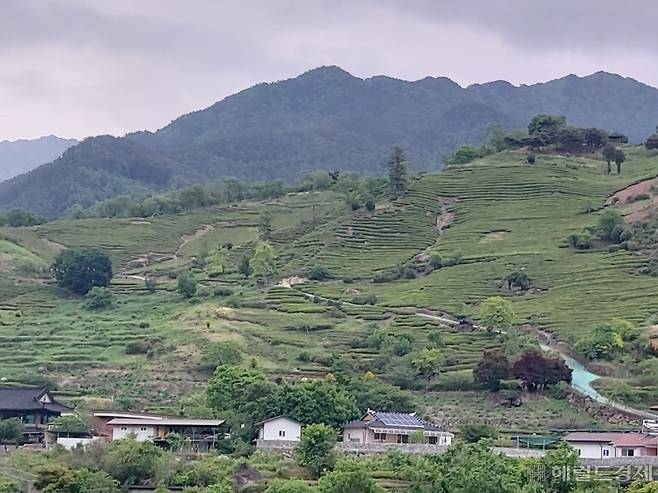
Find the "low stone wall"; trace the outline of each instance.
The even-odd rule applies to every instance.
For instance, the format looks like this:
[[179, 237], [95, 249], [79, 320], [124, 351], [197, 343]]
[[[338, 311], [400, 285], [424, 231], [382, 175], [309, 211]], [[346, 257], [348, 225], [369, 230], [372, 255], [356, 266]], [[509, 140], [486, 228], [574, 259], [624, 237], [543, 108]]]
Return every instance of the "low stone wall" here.
[[[417, 455], [436, 455], [447, 451], [449, 447], [445, 446], [422, 444], [405, 444], [377, 443], [367, 444], [355, 442], [338, 442], [335, 448], [337, 452], [348, 454], [361, 454], [365, 455], [386, 453], [391, 450], [396, 450], [405, 453]], [[286, 454], [292, 453], [299, 442], [275, 440], [257, 440], [256, 447], [261, 450], [277, 451]], [[540, 457], [544, 455], [544, 451], [533, 449], [494, 447], [493, 451], [514, 458], [521, 458]]]
[[298, 443], [299, 442], [294, 441], [274, 440], [266, 440], [258, 439], [256, 442], [256, 449], [267, 450], [291, 451], [295, 449]]
[[401, 452], [419, 455], [434, 455], [442, 453], [446, 451], [449, 447], [436, 445], [420, 444], [410, 444], [376, 443], [369, 444], [354, 442], [338, 442], [335, 447], [337, 452], [347, 453], [368, 454], [377, 454], [386, 453], [391, 450], [396, 450]]
[[610, 467], [645, 466], [658, 467], [658, 456], [638, 456], [634, 457], [621, 457], [597, 459], [591, 458], [579, 458], [580, 465], [587, 467]]
[[497, 453], [513, 458], [539, 458], [545, 456], [545, 451], [537, 449], [512, 448], [510, 447], [494, 447], [493, 452]]

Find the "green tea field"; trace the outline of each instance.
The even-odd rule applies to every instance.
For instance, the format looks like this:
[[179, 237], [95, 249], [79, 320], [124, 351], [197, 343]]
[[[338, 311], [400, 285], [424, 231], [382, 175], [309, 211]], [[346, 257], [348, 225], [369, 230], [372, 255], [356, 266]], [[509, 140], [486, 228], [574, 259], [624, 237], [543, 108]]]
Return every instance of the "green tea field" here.
[[[561, 401], [546, 397], [528, 402], [518, 414], [472, 390], [472, 370], [485, 350], [501, 347], [500, 336], [481, 330], [465, 331], [421, 315], [419, 310], [478, 317], [478, 304], [489, 296], [502, 295], [510, 300], [520, 322], [554, 333], [569, 343], [590, 332], [598, 322], [621, 317], [643, 326], [655, 313], [658, 279], [637, 272], [649, 259], [639, 253], [599, 246], [581, 251], [567, 247], [566, 236], [595, 224], [608, 196], [630, 184], [658, 174], [658, 158], [639, 148], [630, 148], [622, 176], [602, 174], [600, 158], [542, 155], [534, 165], [528, 165], [521, 153], [506, 152], [438, 173], [413, 178], [406, 193], [394, 203], [382, 197], [373, 210], [348, 210], [340, 193], [334, 191], [296, 194], [265, 202], [247, 202], [155, 218], [62, 220], [30, 228], [0, 229], [0, 373], [4, 381], [25, 383], [51, 381], [73, 402], [176, 411], [193, 409], [209, 375], [203, 369], [204, 356], [215, 343], [235, 342], [244, 358], [276, 377], [287, 379], [320, 378], [340, 368], [359, 376], [369, 371], [386, 381], [395, 369], [386, 366], [381, 347], [367, 342], [374, 333], [386, 340], [409, 339], [410, 349], [418, 352], [440, 338], [443, 361], [439, 374], [428, 387], [413, 390], [428, 413], [452, 423], [484, 419], [483, 413], [505, 429], [543, 429], [569, 424], [593, 424], [592, 418]], [[84, 300], [63, 293], [53, 282], [47, 269], [59, 250], [94, 245], [109, 254], [114, 263], [113, 306], [99, 311], [84, 309]], [[266, 283], [246, 279], [237, 271], [241, 257], [252, 254], [259, 238], [259, 218], [266, 209], [272, 216], [271, 242], [277, 257], [276, 274]], [[196, 295], [186, 299], [176, 292], [176, 277], [182, 269], [191, 269], [199, 285]], [[521, 294], [505, 291], [504, 278], [518, 269], [527, 273], [533, 288]], [[198, 261], [229, 244], [221, 271], [213, 274]], [[419, 269], [396, 280], [381, 275], [413, 265]], [[433, 270], [422, 269], [432, 255], [441, 257], [443, 266]], [[325, 273], [322, 280], [308, 280], [309, 270], [320, 265]], [[148, 275], [157, 278], [155, 293], [149, 293], [142, 280]]]

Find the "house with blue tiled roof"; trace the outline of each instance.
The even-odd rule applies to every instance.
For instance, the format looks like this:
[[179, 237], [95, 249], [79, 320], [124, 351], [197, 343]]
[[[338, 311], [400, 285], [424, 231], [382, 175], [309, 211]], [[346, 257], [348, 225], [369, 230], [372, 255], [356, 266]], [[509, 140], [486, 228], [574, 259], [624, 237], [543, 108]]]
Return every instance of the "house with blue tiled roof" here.
[[376, 443], [403, 444], [416, 442], [440, 446], [450, 446], [454, 435], [434, 424], [421, 419], [414, 413], [381, 412], [369, 410], [360, 420], [348, 422], [342, 426], [343, 442], [370, 444]]

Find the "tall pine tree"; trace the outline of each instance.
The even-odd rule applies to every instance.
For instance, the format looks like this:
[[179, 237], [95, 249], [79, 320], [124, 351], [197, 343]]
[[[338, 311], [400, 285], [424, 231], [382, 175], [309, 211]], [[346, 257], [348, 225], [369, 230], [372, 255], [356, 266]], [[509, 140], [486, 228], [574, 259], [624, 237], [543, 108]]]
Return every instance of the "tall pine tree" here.
[[387, 165], [391, 195], [391, 200], [395, 200], [400, 197], [407, 187], [408, 164], [402, 148], [398, 146], [394, 147]]

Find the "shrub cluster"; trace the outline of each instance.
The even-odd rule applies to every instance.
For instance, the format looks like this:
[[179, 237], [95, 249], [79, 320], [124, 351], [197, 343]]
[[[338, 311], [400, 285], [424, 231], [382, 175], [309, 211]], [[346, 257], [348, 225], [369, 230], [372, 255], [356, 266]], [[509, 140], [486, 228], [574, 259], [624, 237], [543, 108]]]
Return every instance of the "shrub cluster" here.
[[354, 296], [351, 300], [352, 304], [365, 305], [375, 305], [377, 302], [377, 295], [370, 293], [372, 294], [359, 294]]

